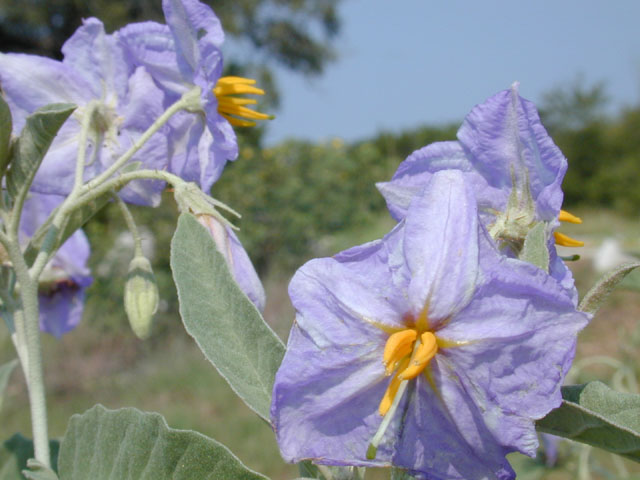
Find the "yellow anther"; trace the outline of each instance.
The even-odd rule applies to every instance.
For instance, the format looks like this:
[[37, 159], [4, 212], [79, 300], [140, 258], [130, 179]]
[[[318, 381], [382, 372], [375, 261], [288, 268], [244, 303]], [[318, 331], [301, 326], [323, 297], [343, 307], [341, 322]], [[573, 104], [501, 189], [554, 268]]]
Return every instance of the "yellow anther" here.
[[229, 76], [219, 78], [213, 92], [218, 101], [218, 113], [222, 116], [234, 126], [244, 127], [255, 126], [256, 124], [253, 120], [265, 120], [274, 118], [273, 116], [249, 109], [244, 105], [253, 105], [258, 102], [254, 99], [235, 97], [231, 95], [245, 94], [264, 95], [264, 90], [253, 86], [257, 81], [241, 77]]
[[[387, 413], [392, 404], [395, 397], [402, 382], [396, 374], [391, 380], [379, 405], [379, 413], [382, 417]], [[399, 364], [399, 369], [404, 369], [408, 366], [410, 359], [406, 358]]]
[[568, 247], [580, 247], [584, 246], [584, 242], [574, 239], [570, 237], [559, 232], [554, 232], [555, 244]]
[[558, 218], [560, 221], [565, 222], [577, 224], [581, 224], [582, 223], [582, 219], [566, 211], [562, 210], [561, 209]]
[[392, 334], [388, 339], [386, 343], [383, 355], [383, 361], [386, 370], [386, 374], [390, 375], [394, 369], [395, 364], [404, 357], [412, 353], [413, 345], [417, 337], [417, 330], [407, 329]]
[[427, 331], [422, 334], [420, 338], [421, 343], [417, 348], [414, 353], [407, 368], [403, 370], [399, 370], [398, 378], [401, 380], [409, 380], [415, 378], [424, 370], [428, 363], [435, 355], [438, 349], [437, 340], [435, 336], [432, 332]]

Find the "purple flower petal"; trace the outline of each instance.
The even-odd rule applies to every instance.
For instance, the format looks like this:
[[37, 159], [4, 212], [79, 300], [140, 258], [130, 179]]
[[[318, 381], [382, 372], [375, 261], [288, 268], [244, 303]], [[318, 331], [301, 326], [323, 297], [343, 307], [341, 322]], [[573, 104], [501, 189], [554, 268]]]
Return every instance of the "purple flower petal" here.
[[404, 248], [406, 261], [411, 273], [411, 281], [409, 287], [409, 297], [412, 312], [416, 318], [423, 310], [427, 310], [430, 325], [436, 329], [439, 323], [465, 306], [473, 294], [476, 282], [478, 261], [477, 238], [477, 210], [475, 198], [469, 185], [464, 182], [462, 173], [456, 170], [437, 172], [432, 178], [423, 195], [415, 196], [408, 210], [413, 214], [406, 217]]
[[[291, 462], [306, 459], [331, 465], [398, 465], [420, 478], [454, 479], [515, 478], [504, 456], [515, 449], [532, 455], [537, 445], [534, 421], [559, 404], [559, 389], [574, 354], [577, 331], [585, 325], [588, 316], [578, 311], [557, 281], [532, 265], [501, 255], [478, 220], [472, 185], [460, 171], [435, 172], [424, 190], [412, 200], [404, 220], [382, 240], [351, 249], [332, 258], [309, 261], [294, 276], [289, 290], [297, 315], [286, 354], [275, 380], [272, 408], [272, 422], [284, 457]], [[404, 393], [390, 394], [394, 404], [380, 403], [391, 381], [384, 370], [419, 366], [417, 340], [398, 357], [385, 355], [393, 332], [414, 330], [425, 343], [436, 337], [434, 356], [414, 378], [408, 374], [393, 378], [408, 378]], [[414, 321], [417, 310], [426, 304], [429, 323]], [[370, 444], [378, 447], [374, 459], [368, 453]], [[390, 423], [385, 427], [379, 409]]]
[[537, 208], [539, 218], [547, 221], [556, 219], [562, 203], [561, 183], [567, 168], [567, 161], [558, 148], [553, 142], [542, 125], [534, 105], [518, 95], [518, 85], [514, 84], [511, 89], [500, 92], [474, 108], [467, 116], [458, 133], [458, 138], [468, 154], [476, 170], [481, 173], [490, 185], [504, 192], [500, 207], [504, 207], [509, 192], [512, 187], [511, 172], [515, 175], [519, 187], [528, 183]]

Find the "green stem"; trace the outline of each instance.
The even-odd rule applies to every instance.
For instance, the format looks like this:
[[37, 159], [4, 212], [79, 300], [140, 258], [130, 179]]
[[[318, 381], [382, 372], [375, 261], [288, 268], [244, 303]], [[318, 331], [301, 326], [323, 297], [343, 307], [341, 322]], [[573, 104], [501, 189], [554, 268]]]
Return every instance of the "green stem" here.
[[128, 228], [133, 236], [134, 242], [134, 257], [143, 256], [142, 246], [140, 234], [131, 212], [125, 203], [118, 195], [114, 193], [114, 197], [122, 213]]
[[148, 141], [150, 137], [162, 127], [174, 114], [181, 110], [188, 108], [192, 108], [194, 101], [196, 95], [199, 102], [200, 88], [196, 86], [194, 89], [186, 93], [177, 101], [173, 104], [159, 117], [123, 155], [106, 170], [96, 177], [87, 182], [82, 188], [82, 193], [88, 192], [108, 179], [119, 169], [130, 160], [137, 151]]
[[72, 193], [82, 187], [83, 181], [88, 133], [94, 113], [97, 106], [97, 101], [92, 101], [87, 104], [82, 120], [81, 129], [79, 138], [74, 184]]
[[32, 278], [17, 241], [13, 241], [8, 243], [8, 253], [14, 268], [15, 273], [20, 286], [20, 304], [14, 312], [14, 321], [16, 325], [17, 343], [20, 350], [26, 343], [27, 366], [21, 357], [22, 366], [27, 381], [30, 406], [35, 455], [36, 460], [50, 468], [50, 457], [47, 422], [47, 414], [39, 324], [38, 295], [38, 282]]

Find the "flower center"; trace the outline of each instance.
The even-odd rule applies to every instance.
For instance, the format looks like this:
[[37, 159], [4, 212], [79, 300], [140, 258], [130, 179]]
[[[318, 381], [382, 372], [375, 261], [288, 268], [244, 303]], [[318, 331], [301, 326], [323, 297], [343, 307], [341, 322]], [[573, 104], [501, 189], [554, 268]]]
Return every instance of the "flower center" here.
[[436, 335], [429, 331], [420, 334], [414, 329], [406, 329], [392, 334], [387, 341], [383, 354], [383, 358], [386, 374], [393, 376], [379, 406], [379, 414], [384, 417], [389, 411], [398, 392], [400, 386], [403, 381], [414, 379], [425, 370], [430, 360], [434, 357], [438, 350]]
[[273, 119], [274, 116], [255, 111], [245, 106], [257, 104], [257, 100], [250, 98], [246, 98], [235, 96], [245, 94], [264, 95], [264, 90], [253, 86], [256, 82], [255, 80], [236, 76], [226, 76], [220, 78], [213, 90], [218, 102], [218, 113], [226, 119], [233, 126], [245, 127], [256, 126], [255, 120], [264, 120]]

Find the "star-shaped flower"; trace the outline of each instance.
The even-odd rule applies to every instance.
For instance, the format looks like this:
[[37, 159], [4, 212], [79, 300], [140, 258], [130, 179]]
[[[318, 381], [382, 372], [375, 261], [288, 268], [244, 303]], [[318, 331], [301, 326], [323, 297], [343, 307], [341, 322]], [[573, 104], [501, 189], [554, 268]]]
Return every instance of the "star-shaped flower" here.
[[[131, 69], [124, 57], [124, 53], [115, 36], [106, 34], [102, 23], [93, 17], [85, 21], [63, 46], [64, 60], [60, 61], [34, 55], [16, 54], [0, 54], [0, 83], [12, 113], [14, 134], [19, 134], [25, 123], [26, 117], [37, 109], [51, 103], [67, 102], [76, 104], [78, 108], [61, 128], [47, 153], [31, 187], [32, 191], [46, 194], [67, 195], [73, 187], [81, 124], [85, 114], [91, 115], [84, 175], [85, 182], [102, 172], [124, 153], [163, 112], [163, 95], [144, 68]], [[146, 169], [166, 169], [169, 155], [166, 137], [156, 133], [131, 160], [140, 161]], [[134, 182], [121, 191], [121, 197], [130, 202], [144, 204], [158, 204], [162, 187], [161, 182]], [[96, 107], [90, 114], [88, 106], [95, 103]]]
[[504, 456], [514, 450], [534, 456], [538, 443], [533, 423], [561, 403], [560, 386], [573, 358], [577, 332], [587, 323], [587, 315], [578, 311], [557, 280], [533, 265], [501, 254], [479, 220], [474, 187], [459, 170], [436, 172], [406, 208], [404, 220], [383, 239], [350, 249], [331, 258], [311, 260], [296, 273], [288, 290], [297, 313], [285, 357], [275, 379], [272, 404], [272, 422], [283, 457], [292, 462], [308, 459], [326, 465], [397, 466], [409, 470], [420, 478], [477, 480], [491, 478], [507, 479], [516, 476]]
[[173, 150], [173, 157], [169, 170], [185, 179], [198, 182], [204, 191], [208, 192], [212, 185], [219, 177], [227, 161], [236, 159], [238, 154], [237, 140], [232, 126], [253, 126], [256, 120], [270, 119], [270, 115], [254, 111], [246, 106], [256, 104], [256, 99], [238, 97], [244, 94], [263, 95], [264, 91], [254, 86], [255, 80], [238, 77], [222, 77], [223, 57], [220, 48], [224, 40], [224, 34], [219, 20], [211, 8], [197, 0], [163, 0], [163, 9], [167, 24], [163, 25], [153, 22], [130, 24], [119, 31], [119, 36], [126, 49], [133, 68], [143, 65], [152, 76], [159, 87], [165, 92], [167, 104], [172, 103], [185, 93], [195, 87], [201, 87], [201, 103], [199, 112], [183, 112], [176, 115], [169, 124], [171, 128], [169, 137]]
[[570, 246], [579, 246], [583, 244], [555, 231], [560, 220], [580, 224], [580, 219], [561, 210], [563, 195], [561, 184], [567, 168], [566, 159], [547, 133], [533, 104], [519, 96], [517, 83], [510, 89], [498, 93], [476, 107], [468, 114], [458, 132], [458, 141], [436, 142], [413, 153], [401, 164], [390, 182], [382, 182], [377, 185], [386, 200], [392, 216], [398, 220], [403, 218], [413, 196], [421, 190], [435, 172], [450, 169], [461, 170], [471, 183], [478, 201], [480, 217], [501, 250], [508, 255], [517, 256], [522, 248], [526, 235], [536, 223], [541, 221], [546, 223], [550, 256], [549, 272], [562, 282], [568, 292], [576, 299], [572, 276], [565, 263], [556, 256], [555, 243]]

